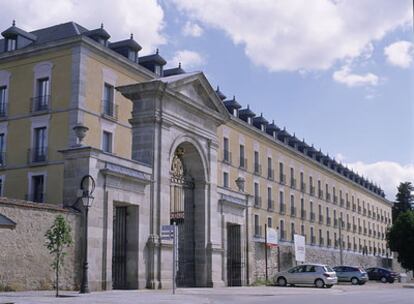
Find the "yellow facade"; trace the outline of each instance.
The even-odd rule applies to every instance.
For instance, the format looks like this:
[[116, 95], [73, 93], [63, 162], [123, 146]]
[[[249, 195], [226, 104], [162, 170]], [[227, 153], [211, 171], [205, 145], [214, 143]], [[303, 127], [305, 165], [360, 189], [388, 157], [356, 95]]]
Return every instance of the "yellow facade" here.
[[[293, 241], [293, 233], [305, 235], [307, 244], [324, 247], [339, 248], [339, 232], [344, 243], [342, 247], [346, 250], [361, 252], [365, 250], [370, 254], [386, 254], [385, 232], [391, 223], [391, 205], [382, 197], [373, 193], [331, 170], [270, 136], [256, 128], [237, 118], [233, 118], [230, 123], [220, 127], [218, 136], [220, 142], [218, 176], [218, 184], [237, 191], [235, 180], [240, 177], [245, 180], [245, 192], [253, 197], [254, 205], [252, 212], [253, 216], [252, 221], [257, 227], [255, 233], [259, 237], [264, 237], [264, 224], [279, 229], [280, 235], [284, 241]], [[241, 168], [240, 163], [240, 145], [244, 145], [244, 157], [247, 161], [247, 169]], [[256, 150], [258, 153], [261, 172], [255, 173], [254, 156]], [[314, 194], [310, 195], [309, 177], [313, 179]], [[284, 210], [281, 210], [280, 192], [283, 192]], [[284, 182], [280, 177], [280, 163], [283, 165]], [[320, 198], [318, 191], [318, 181], [320, 181], [322, 193]], [[228, 141], [228, 151], [225, 151], [224, 140]], [[301, 172], [303, 176], [303, 190], [300, 181]], [[255, 193], [255, 182], [259, 187], [259, 192]], [[339, 229], [341, 215], [344, 225]], [[314, 217], [311, 221], [311, 203]], [[228, 175], [228, 181], [224, 181], [224, 174]], [[325, 192], [328, 184], [328, 198]], [[271, 168], [267, 165], [271, 158]], [[313, 240], [311, 236], [311, 226], [313, 230]], [[292, 196], [294, 205], [290, 206]], [[335, 186], [335, 195], [332, 193]]]

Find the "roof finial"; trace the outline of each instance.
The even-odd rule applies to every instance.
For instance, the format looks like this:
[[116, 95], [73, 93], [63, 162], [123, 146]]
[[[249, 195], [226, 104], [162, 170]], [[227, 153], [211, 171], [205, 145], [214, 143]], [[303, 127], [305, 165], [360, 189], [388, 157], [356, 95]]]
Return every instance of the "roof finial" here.
[[130, 34], [130, 38], [132, 41], [133, 37], [133, 33]]
[[249, 104], [247, 104], [247, 109], [249, 109]]
[[15, 20], [13, 18], [12, 25], [13, 26], [17, 25], [16, 24]]
[[263, 113], [261, 111], [261, 117], [263, 117]]
[[179, 62], [178, 67], [179, 68], [181, 68], [181, 62]]
[[156, 48], [156, 54], [159, 54], [159, 50], [160, 49]]
[[234, 94], [233, 97], [233, 101], [237, 100], [236, 99]]
[[102, 22], [100, 27], [101, 27], [102, 30], [104, 28], [104, 24]]

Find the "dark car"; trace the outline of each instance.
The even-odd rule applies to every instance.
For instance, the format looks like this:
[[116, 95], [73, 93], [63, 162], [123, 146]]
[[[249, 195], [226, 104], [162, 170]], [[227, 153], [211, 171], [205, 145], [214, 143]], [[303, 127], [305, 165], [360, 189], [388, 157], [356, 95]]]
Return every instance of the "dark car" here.
[[373, 268], [367, 268], [366, 270], [368, 274], [369, 280], [375, 280], [380, 281], [384, 283], [388, 283], [386, 282], [393, 283], [399, 276], [399, 274], [388, 269], [376, 267], [371, 267]]
[[361, 285], [365, 284], [368, 280], [368, 276], [366, 271], [361, 267], [343, 266], [337, 266], [333, 268], [337, 275], [339, 283], [340, 282], [350, 282], [354, 285]]

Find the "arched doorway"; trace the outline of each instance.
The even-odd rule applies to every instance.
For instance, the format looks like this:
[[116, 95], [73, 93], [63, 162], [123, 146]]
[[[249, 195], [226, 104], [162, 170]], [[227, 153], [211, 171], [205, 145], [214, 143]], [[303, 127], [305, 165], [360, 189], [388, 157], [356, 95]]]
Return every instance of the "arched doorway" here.
[[180, 144], [175, 150], [172, 158], [170, 176], [170, 223], [175, 223], [178, 227], [178, 258], [177, 277], [176, 282], [178, 287], [191, 287], [203, 285], [201, 277], [199, 273], [204, 263], [200, 257], [203, 256], [204, 246], [204, 236], [203, 232], [205, 213], [204, 215], [205, 197], [205, 176], [203, 163], [199, 153], [192, 143], [186, 142]]

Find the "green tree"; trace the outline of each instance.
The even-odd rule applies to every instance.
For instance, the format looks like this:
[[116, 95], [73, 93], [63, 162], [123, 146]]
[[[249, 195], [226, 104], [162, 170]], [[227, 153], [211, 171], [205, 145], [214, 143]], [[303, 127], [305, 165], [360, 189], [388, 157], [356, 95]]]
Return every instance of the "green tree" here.
[[53, 261], [51, 265], [55, 271], [56, 279], [56, 297], [60, 296], [59, 295], [59, 272], [61, 267], [64, 263], [64, 257], [66, 254], [64, 251], [65, 248], [71, 246], [73, 242], [71, 234], [71, 228], [62, 215], [58, 215], [55, 219], [53, 224], [45, 234], [46, 239], [46, 243], [45, 245], [49, 251], [50, 254], [53, 255]]
[[398, 187], [398, 192], [396, 195], [396, 200], [392, 209], [392, 213], [393, 221], [394, 221], [398, 218], [399, 214], [408, 210], [412, 210], [412, 208], [414, 201], [414, 195], [412, 195], [412, 191], [414, 191], [414, 186], [410, 183], [412, 182], [402, 182]]
[[388, 245], [391, 250], [398, 253], [398, 260], [404, 268], [410, 270], [414, 270], [414, 211], [405, 211], [400, 214], [387, 233], [387, 237]]

